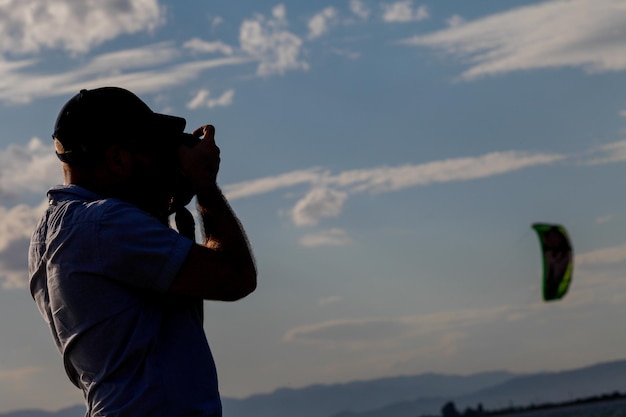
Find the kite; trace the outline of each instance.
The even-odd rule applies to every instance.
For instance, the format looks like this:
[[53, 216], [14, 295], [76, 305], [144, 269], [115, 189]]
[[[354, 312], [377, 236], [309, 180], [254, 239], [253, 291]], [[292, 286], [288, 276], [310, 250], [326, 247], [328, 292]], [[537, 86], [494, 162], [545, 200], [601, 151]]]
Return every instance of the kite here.
[[561, 299], [567, 292], [572, 279], [573, 267], [573, 250], [567, 232], [563, 226], [556, 224], [536, 223], [531, 226], [537, 233], [541, 244], [541, 248], [543, 256], [543, 297], [544, 301], [552, 301]]

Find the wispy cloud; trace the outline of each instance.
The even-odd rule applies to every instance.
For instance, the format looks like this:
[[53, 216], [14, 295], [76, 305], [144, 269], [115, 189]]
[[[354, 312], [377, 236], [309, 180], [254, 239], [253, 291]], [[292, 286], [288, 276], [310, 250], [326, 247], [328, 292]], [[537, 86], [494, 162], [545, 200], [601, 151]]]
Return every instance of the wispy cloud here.
[[324, 176], [321, 167], [301, 170], [293, 171], [275, 176], [256, 179], [227, 185], [223, 187], [223, 191], [228, 199], [231, 200], [263, 194], [298, 185], [315, 183]]
[[325, 305], [337, 303], [343, 301], [344, 297], [337, 295], [333, 295], [318, 300], [317, 304], [322, 307], [327, 306]]
[[410, 164], [392, 167], [383, 166], [374, 168], [344, 171], [337, 174], [318, 168], [296, 171], [273, 177], [268, 177], [225, 186], [226, 197], [233, 199], [275, 191], [279, 189], [305, 184], [311, 185], [311, 190], [295, 204], [290, 213], [295, 224], [300, 226], [315, 225], [323, 218], [339, 216], [348, 196], [363, 192], [375, 193], [392, 192], [418, 186], [456, 181], [465, 181], [499, 175], [534, 166], [550, 164], [565, 159], [564, 155], [509, 151], [505, 152], [495, 152], [476, 157], [454, 158], [414, 165]]
[[598, 265], [602, 266], [620, 263], [626, 261], [626, 245], [619, 245], [621, 246], [616, 246], [604, 248], [580, 254], [575, 257], [575, 262], [576, 266], [581, 266]]
[[35, 98], [48, 97], [59, 95], [75, 93], [86, 84], [102, 85], [112, 78], [128, 76], [130, 74], [139, 78], [144, 72], [146, 67], [170, 62], [179, 55], [171, 43], [159, 43], [140, 48], [135, 48], [98, 55], [88, 60], [84, 64], [77, 66], [70, 70], [54, 73], [42, 74], [30, 71], [40, 65], [37, 60], [24, 60], [16, 62], [4, 62], [0, 67], [0, 100], [27, 102]]
[[[549, 368], [555, 365], [541, 360], [546, 350], [535, 351], [533, 342], [539, 333], [546, 343], [556, 348], [562, 344], [563, 335], [575, 330], [580, 324], [581, 312], [590, 308], [597, 312], [597, 305], [622, 305], [624, 301], [623, 289], [625, 284], [625, 274], [601, 274], [579, 271], [577, 280], [565, 299], [556, 304], [548, 305], [540, 300], [540, 291], [537, 287], [535, 303], [520, 299], [521, 304], [509, 303], [505, 305], [470, 309], [448, 310], [432, 313], [386, 317], [378, 316], [354, 318], [341, 318], [294, 327], [284, 333], [282, 341], [288, 344], [308, 345], [317, 352], [332, 351], [333, 357], [339, 358], [330, 363], [329, 367], [356, 372], [368, 363], [375, 363], [389, 374], [405, 373], [420, 369], [444, 369], [454, 372], [473, 372], [477, 370], [467, 363], [467, 353], [486, 361], [495, 367], [506, 366], [511, 370], [528, 371], [526, 363], [511, 368], [509, 355], [493, 354], [509, 351], [511, 339], [531, 349], [523, 349], [533, 361]], [[587, 321], [586, 325], [601, 324], [604, 318], [600, 313], [596, 318]], [[486, 340], [495, 349], [488, 352], [484, 350]], [[553, 331], [555, 325], [564, 331], [556, 335]], [[544, 320], [548, 312], [550, 316], [549, 323]]]
[[240, 46], [243, 51], [259, 62], [256, 75], [265, 76], [284, 73], [288, 70], [301, 69], [305, 70], [309, 68], [309, 64], [300, 57], [301, 49], [303, 42], [301, 38], [287, 30], [288, 24], [286, 17], [286, 7], [281, 4], [272, 9], [272, 17], [268, 18], [260, 14], [243, 22], [240, 29]]
[[407, 340], [412, 340], [418, 338], [438, 337], [449, 332], [455, 333], [466, 331], [473, 326], [498, 320], [516, 320], [526, 314], [518, 308], [508, 307], [495, 307], [479, 310], [449, 311], [430, 314], [388, 318], [381, 318], [377, 317], [354, 319], [340, 319], [296, 327], [286, 332], [283, 337], [283, 342], [315, 344], [325, 347], [341, 347], [352, 350], [387, 348], [399, 346]]
[[587, 159], [584, 163], [587, 165], [596, 165], [614, 163], [626, 161], [626, 139], [599, 146], [589, 151], [593, 156]]
[[62, 0], [5, 0], [0, 5], [0, 30], [3, 35], [0, 39], [0, 52], [27, 53], [37, 52], [43, 48], [54, 49], [60, 48], [73, 52], [85, 52], [92, 47], [123, 34], [131, 34], [143, 31], [151, 31], [164, 22], [164, 11], [157, 0], [86, 1]]
[[[58, 379], [58, 374], [54, 371], [49, 371], [44, 365], [34, 366], [7, 367], [4, 365], [0, 372], [0, 391], [2, 394], [2, 406], [4, 410], [24, 408], [28, 404], [32, 404], [33, 408], [38, 407], [45, 408], [50, 407], [55, 408], [63, 408], [68, 406], [74, 402], [68, 402], [67, 398], [74, 398], [71, 394], [68, 396], [65, 391], [60, 393], [50, 388]], [[36, 401], [42, 401], [33, 403], [33, 397], [29, 393], [34, 390], [40, 391], [41, 394]], [[11, 354], [15, 349], [6, 345], [9, 349], [3, 349], [3, 353], [9, 357], [15, 357]], [[17, 349], [22, 349], [27, 351], [32, 347], [22, 341]], [[22, 361], [18, 359], [14, 365], [9, 359], [7, 365], [18, 366]], [[32, 363], [37, 361], [29, 361]]]
[[350, 238], [345, 230], [338, 228], [334, 228], [332, 229], [324, 230], [314, 233], [306, 234], [299, 239], [299, 244], [303, 246], [312, 248], [314, 247], [331, 246], [343, 246], [352, 243], [352, 239]]
[[15, 368], [10, 369], [0, 370], [0, 382], [10, 382], [14, 383], [22, 380], [40, 372], [41, 372], [41, 368], [31, 366], [27, 367]]
[[205, 53], [215, 53], [219, 52], [225, 55], [232, 55], [234, 52], [232, 47], [220, 41], [214, 41], [210, 42], [197, 38], [193, 38], [183, 44], [183, 47], [190, 50], [194, 52]]
[[[96, 56], [90, 59], [86, 63], [71, 70], [45, 75], [30, 73], [23, 70], [36, 67], [37, 62], [33, 60], [25, 60], [18, 63], [0, 63], [0, 100], [17, 101], [27, 101], [37, 98], [74, 94], [83, 88], [93, 88], [105, 85], [115, 85], [130, 89], [137, 93], [156, 92], [166, 87], [175, 86], [196, 78], [204, 71], [218, 67], [244, 64], [253, 61], [248, 57], [235, 56], [202, 60], [192, 60], [174, 64], [174, 60], [180, 57], [180, 53], [173, 43], [166, 42]], [[159, 69], [153, 69], [158, 65]]]
[[201, 89], [191, 101], [187, 103], [187, 108], [192, 109], [204, 108], [225, 107], [232, 105], [235, 91], [232, 89], [226, 91], [220, 96], [216, 98], [211, 98], [209, 89]]
[[345, 171], [337, 175], [326, 179], [327, 183], [342, 187], [348, 187], [351, 192], [390, 192], [416, 186], [455, 181], [463, 181], [489, 177], [519, 170], [533, 166], [550, 164], [565, 159], [565, 155], [555, 154], [531, 153], [515, 151], [506, 151], [504, 152], [494, 152], [476, 157], [453, 158], [416, 165], [409, 164], [393, 167], [382, 167], [370, 169]]
[[532, 153], [517, 151], [491, 152], [477, 157], [453, 158], [419, 164], [409, 164], [392, 167], [385, 166], [373, 168], [343, 171], [335, 175], [321, 168], [294, 171], [273, 177], [268, 177], [228, 185], [224, 188], [229, 198], [234, 199], [265, 193], [300, 184], [310, 184], [318, 187], [325, 186], [345, 187], [350, 192], [390, 192], [416, 186], [455, 181], [462, 181], [483, 178], [515, 171], [533, 166], [549, 164], [566, 159], [566, 155], [558, 154]]
[[383, 12], [382, 17], [383, 21], [390, 23], [402, 23], [422, 21], [430, 17], [428, 9], [425, 5], [421, 5], [414, 9], [413, 2], [412, 0], [403, 0], [391, 4], [383, 3], [381, 5]]
[[97, 55], [86, 61], [86, 64], [80, 67], [73, 74], [74, 76], [83, 74], [85, 76], [100, 75], [122, 71], [144, 68], [166, 64], [182, 56], [177, 47], [171, 42], [161, 42], [136, 48], [125, 49]]
[[607, 0], [600, 2], [589, 0], [554, 0], [495, 14], [429, 34], [415, 36], [401, 42], [407, 45], [422, 46], [440, 49], [466, 60], [470, 66], [461, 76], [468, 80], [483, 76], [506, 73], [513, 71], [560, 67], [581, 67], [590, 72], [619, 71], [626, 69], [626, 12], [623, 0]]

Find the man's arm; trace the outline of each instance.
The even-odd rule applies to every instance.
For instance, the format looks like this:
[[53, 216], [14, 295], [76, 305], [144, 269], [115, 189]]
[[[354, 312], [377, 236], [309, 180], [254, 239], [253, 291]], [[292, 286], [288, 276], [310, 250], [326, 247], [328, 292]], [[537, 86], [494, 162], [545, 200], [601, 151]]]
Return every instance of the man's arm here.
[[182, 167], [196, 193], [198, 212], [201, 218], [204, 237], [204, 245], [194, 244], [170, 288], [172, 292], [213, 300], [234, 301], [242, 298], [253, 292], [256, 287], [256, 267], [250, 246], [242, 226], [217, 185], [215, 180], [219, 166], [219, 151], [214, 141], [214, 130], [212, 126], [205, 126], [193, 134], [204, 133], [204, 139], [193, 148], [181, 149], [180, 157]]

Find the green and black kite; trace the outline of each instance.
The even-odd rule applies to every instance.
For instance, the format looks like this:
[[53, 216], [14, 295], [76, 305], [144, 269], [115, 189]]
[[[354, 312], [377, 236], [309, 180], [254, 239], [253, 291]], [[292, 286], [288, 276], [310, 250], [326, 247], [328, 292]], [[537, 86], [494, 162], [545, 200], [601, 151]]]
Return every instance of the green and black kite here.
[[543, 297], [544, 301], [552, 301], [561, 299], [567, 292], [572, 279], [573, 267], [573, 249], [566, 229], [562, 226], [557, 224], [535, 223], [531, 227], [537, 232], [541, 246], [543, 257]]

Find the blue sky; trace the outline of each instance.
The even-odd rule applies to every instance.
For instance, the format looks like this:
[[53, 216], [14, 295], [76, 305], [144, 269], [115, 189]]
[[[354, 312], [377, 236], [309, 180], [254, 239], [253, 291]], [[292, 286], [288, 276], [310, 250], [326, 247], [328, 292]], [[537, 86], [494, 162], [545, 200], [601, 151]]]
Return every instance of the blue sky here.
[[[461, 374], [500, 369], [522, 372], [564, 369], [626, 357], [626, 333], [619, 331], [626, 302], [626, 195], [620, 186], [626, 172], [626, 9], [624, 0], [512, 1], [399, 1], [239, 2], [128, 0], [109, 1], [11, 0], [0, 5], [0, 325], [0, 412], [31, 407], [54, 409], [83, 402], [79, 392], [68, 382], [48, 331], [27, 291], [26, 250], [31, 229], [44, 208], [46, 190], [63, 179], [49, 139], [59, 107], [80, 89], [116, 84], [138, 93], [154, 110], [186, 117], [189, 130], [206, 123], [215, 124], [223, 158], [219, 181], [247, 230], [259, 264], [259, 289], [241, 303], [206, 303], [206, 331], [217, 362], [223, 396], [241, 397], [291, 387], [427, 372]], [[571, 233], [576, 253], [574, 279], [570, 292], [560, 303], [541, 302], [539, 245], [529, 225], [538, 221], [563, 223]]]

